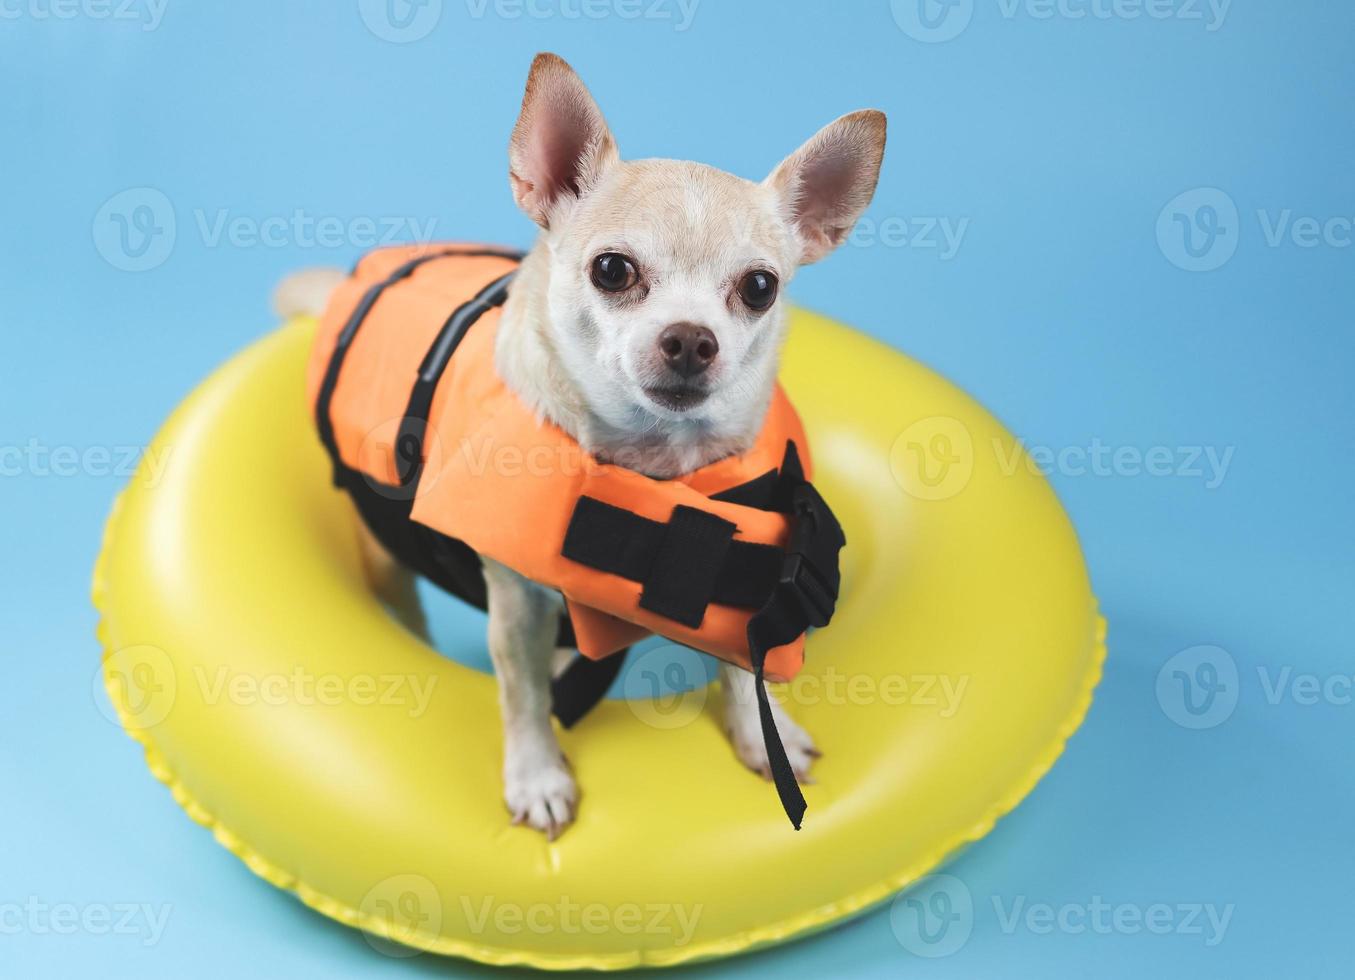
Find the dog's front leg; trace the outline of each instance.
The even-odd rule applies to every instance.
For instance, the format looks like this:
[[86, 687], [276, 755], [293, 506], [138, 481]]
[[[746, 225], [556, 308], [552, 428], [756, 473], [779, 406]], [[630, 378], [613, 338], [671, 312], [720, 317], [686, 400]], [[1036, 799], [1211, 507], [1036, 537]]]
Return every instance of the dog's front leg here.
[[[770, 764], [763, 738], [754, 675], [741, 668], [722, 663], [720, 669], [723, 692], [723, 726], [740, 760], [749, 768], [766, 778], [771, 779]], [[798, 781], [808, 783], [813, 781], [809, 774], [813, 761], [821, 755], [810, 735], [790, 717], [775, 697], [769, 704], [789, 762]]]
[[505, 799], [514, 823], [525, 823], [541, 831], [553, 840], [573, 821], [578, 797], [577, 788], [552, 726], [550, 682], [555, 640], [562, 607], [559, 595], [486, 558], [483, 569], [488, 593], [488, 646], [498, 680], [504, 738], [504, 769]]

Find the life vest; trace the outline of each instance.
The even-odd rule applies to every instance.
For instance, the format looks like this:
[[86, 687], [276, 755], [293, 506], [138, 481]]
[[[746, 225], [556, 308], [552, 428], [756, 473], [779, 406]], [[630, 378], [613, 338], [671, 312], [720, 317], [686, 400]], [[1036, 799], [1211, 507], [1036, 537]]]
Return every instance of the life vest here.
[[[478, 558], [485, 555], [564, 595], [567, 617], [559, 637], [584, 655], [553, 687], [556, 714], [568, 725], [599, 699], [619, 667], [618, 653], [653, 633], [753, 671], [774, 782], [797, 829], [805, 806], [778, 739], [762, 681], [792, 679], [803, 663], [805, 631], [828, 623], [837, 599], [842, 529], [808, 479], [810, 456], [800, 419], [778, 385], [753, 448], [671, 480], [658, 480], [590, 456], [564, 430], [539, 418], [500, 378], [493, 359], [501, 309], [522, 254], [473, 244], [387, 247], [367, 254], [333, 295], [319, 325], [308, 373], [308, 391], [319, 433], [335, 467], [335, 482], [349, 492], [374, 535], [400, 559], [448, 591], [483, 607], [486, 598]], [[609, 668], [588, 667], [608, 658]]]

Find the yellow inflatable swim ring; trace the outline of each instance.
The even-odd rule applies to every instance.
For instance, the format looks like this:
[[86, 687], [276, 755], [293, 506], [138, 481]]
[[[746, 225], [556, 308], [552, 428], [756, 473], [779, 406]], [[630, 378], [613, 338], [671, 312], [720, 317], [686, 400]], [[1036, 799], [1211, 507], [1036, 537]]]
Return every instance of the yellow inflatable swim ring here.
[[410, 947], [487, 962], [559, 969], [663, 966], [738, 953], [829, 926], [881, 902], [986, 833], [1047, 772], [1087, 710], [1104, 655], [1104, 635], [1074, 531], [1046, 481], [1022, 460], [1016, 440], [963, 392], [909, 359], [830, 320], [796, 311], [782, 376], [808, 427], [821, 488], [846, 529], [843, 594], [833, 626], [810, 638], [806, 666], [786, 696], [822, 749], [803, 832], [794, 833], [767, 787], [734, 759], [709, 703], [677, 723], [649, 702], [607, 701], [561, 738], [585, 794], [577, 823], [557, 841], [509, 823], [501, 801], [499, 724], [493, 678], [442, 656], [395, 621], [364, 580], [349, 501], [329, 484], [328, 464], [306, 412], [302, 378], [314, 323], [300, 318], [248, 349], [207, 380], [168, 421], [147, 458], [168, 460], [158, 478], [134, 476], [111, 517], [94, 581], [108, 690], [126, 728], [180, 804], [255, 872], [331, 918]]

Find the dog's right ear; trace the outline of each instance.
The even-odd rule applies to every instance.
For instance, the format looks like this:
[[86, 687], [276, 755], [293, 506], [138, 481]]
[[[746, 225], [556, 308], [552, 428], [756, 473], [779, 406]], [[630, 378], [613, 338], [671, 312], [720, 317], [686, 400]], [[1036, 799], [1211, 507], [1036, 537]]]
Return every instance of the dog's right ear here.
[[618, 158], [616, 146], [599, 108], [574, 70], [562, 59], [551, 53], [540, 53], [532, 63], [521, 110], [510, 141], [509, 153], [511, 190], [519, 207], [542, 227], [549, 227], [552, 214], [565, 199], [582, 197]]

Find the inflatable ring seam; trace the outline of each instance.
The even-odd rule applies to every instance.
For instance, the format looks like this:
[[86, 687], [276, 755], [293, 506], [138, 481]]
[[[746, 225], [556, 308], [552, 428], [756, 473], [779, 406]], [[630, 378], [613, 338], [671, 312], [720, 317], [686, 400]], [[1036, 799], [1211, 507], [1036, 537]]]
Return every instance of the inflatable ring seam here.
[[[1010, 794], [993, 805], [983, 817], [901, 873], [861, 893], [818, 908], [798, 918], [728, 937], [724, 941], [662, 952], [634, 953], [604, 957], [543, 954], [487, 947], [443, 937], [430, 937], [420, 948], [433, 953], [458, 956], [494, 966], [523, 966], [557, 971], [584, 969], [620, 970], [644, 967], [663, 967], [750, 951], [796, 936], [806, 936], [878, 905], [945, 861], [951, 855], [986, 836], [998, 820], [1015, 809], [1050, 770], [1086, 716], [1102, 674], [1106, 652], [1106, 619], [1097, 613], [1092, 667], [1086, 674], [1082, 690], [1051, 745]], [[276, 887], [292, 893], [307, 906], [336, 921], [390, 940], [385, 923], [313, 888], [248, 845], [201, 805], [164, 763], [150, 736], [128, 723], [131, 717], [118, 686], [105, 674], [105, 687], [127, 735], [142, 746], [147, 766], [192, 820], [211, 831], [215, 840], [254, 873]], [[104, 627], [104, 558], [116, 533], [121, 500], [119, 495], [108, 518], [93, 577], [92, 600], [99, 617], [95, 631], [105, 660], [110, 654]]]

